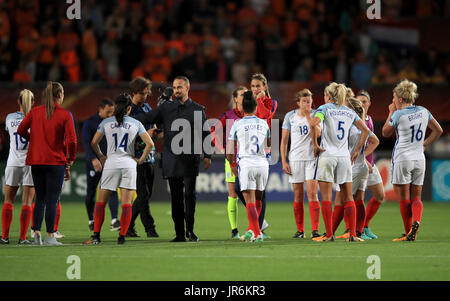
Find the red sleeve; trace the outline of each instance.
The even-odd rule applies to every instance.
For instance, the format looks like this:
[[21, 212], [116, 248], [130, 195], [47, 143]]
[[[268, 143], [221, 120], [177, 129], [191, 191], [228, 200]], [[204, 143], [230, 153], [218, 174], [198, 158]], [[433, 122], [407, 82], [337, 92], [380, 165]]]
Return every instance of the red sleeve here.
[[76, 157], [77, 147], [77, 139], [75, 131], [74, 121], [72, 116], [71, 114], [66, 118], [65, 127], [65, 142], [67, 154], [66, 154], [68, 162], [69, 161], [74, 161]]
[[31, 125], [31, 118], [32, 112], [29, 112], [22, 121], [19, 126], [17, 130], [17, 133], [28, 141], [30, 140], [30, 135], [28, 131], [30, 129]]
[[268, 97], [263, 97], [265, 98], [261, 98], [257, 99], [258, 104], [257, 109], [256, 116], [259, 118], [264, 119], [268, 122], [269, 128], [271, 125], [271, 120], [273, 117], [276, 111], [277, 107], [277, 101], [272, 99]]
[[[226, 123], [225, 112], [219, 119], [219, 120], [215, 125], [211, 127], [212, 141], [213, 145], [217, 147], [220, 151], [224, 152], [224, 145], [223, 141], [219, 141], [220, 135], [219, 137], [216, 133], [216, 127], [220, 126], [221, 128], [220, 129], [222, 132], [222, 138], [224, 134], [225, 125], [226, 127]], [[223, 138], [225, 139], [221, 139], [226, 141], [226, 137]]]

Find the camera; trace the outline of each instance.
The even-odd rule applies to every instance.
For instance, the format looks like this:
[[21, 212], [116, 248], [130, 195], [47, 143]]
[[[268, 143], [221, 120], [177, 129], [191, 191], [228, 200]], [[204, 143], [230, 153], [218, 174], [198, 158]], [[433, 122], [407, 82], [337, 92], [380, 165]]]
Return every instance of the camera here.
[[174, 92], [173, 88], [171, 87], [166, 87], [161, 95], [158, 97], [158, 101], [157, 106], [159, 106], [163, 104], [164, 102], [168, 101], [172, 101], [171, 98]]

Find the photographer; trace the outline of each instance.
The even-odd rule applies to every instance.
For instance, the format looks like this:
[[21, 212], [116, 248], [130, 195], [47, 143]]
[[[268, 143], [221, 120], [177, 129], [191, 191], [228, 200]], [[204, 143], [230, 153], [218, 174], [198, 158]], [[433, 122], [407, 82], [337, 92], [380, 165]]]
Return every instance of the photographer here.
[[[152, 192], [154, 177], [155, 148], [154, 147], [146, 161], [142, 164], [137, 166], [137, 179], [136, 186], [137, 197], [132, 206], [132, 218], [127, 233], [126, 237], [139, 237], [135, 230], [135, 222], [139, 214], [148, 237], [159, 237], [158, 233], [156, 232], [154, 220], [150, 212], [149, 202]], [[133, 117], [141, 113], [146, 113], [151, 111], [152, 109], [146, 101], [147, 97], [151, 95], [151, 81], [142, 77], [137, 77], [130, 82], [130, 88], [132, 95], [132, 107], [130, 116]], [[153, 140], [159, 131], [152, 123], [143, 123], [145, 128], [149, 133]], [[141, 155], [143, 148], [139, 147], [143, 142], [138, 138], [135, 150], [137, 158]]]

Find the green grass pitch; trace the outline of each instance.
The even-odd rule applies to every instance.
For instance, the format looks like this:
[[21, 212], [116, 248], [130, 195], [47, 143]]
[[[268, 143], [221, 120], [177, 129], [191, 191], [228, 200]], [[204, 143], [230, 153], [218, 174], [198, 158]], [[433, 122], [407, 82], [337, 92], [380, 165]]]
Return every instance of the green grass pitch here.
[[[380, 257], [380, 281], [406, 281], [425, 280], [450, 281], [450, 229], [449, 225], [450, 203], [437, 203], [425, 202], [422, 222], [417, 242], [391, 242], [404, 231], [397, 203], [384, 203], [370, 225], [372, 230], [380, 239], [357, 243], [349, 243], [342, 240], [326, 243], [313, 242], [309, 239], [310, 225], [308, 206], [305, 206], [305, 225], [308, 239], [291, 239], [296, 230], [291, 203], [268, 203], [266, 217], [271, 226], [265, 232], [272, 237], [261, 243], [253, 243], [231, 240], [225, 201], [221, 203], [197, 203], [195, 230], [201, 241], [197, 243], [169, 243], [174, 235], [169, 203], [152, 203], [151, 208], [160, 238], [147, 238], [139, 218], [137, 222], [137, 231], [141, 238], [127, 238], [125, 245], [116, 245], [118, 233], [109, 231], [110, 216], [107, 208], [102, 234], [102, 244], [86, 246], [80, 244], [90, 237], [84, 203], [63, 202], [60, 231], [67, 236], [59, 241], [65, 244], [60, 247], [32, 246], [16, 246], [18, 238], [20, 206], [17, 200], [10, 235], [11, 245], [0, 245], [0, 280], [20, 281], [25, 280], [61, 281], [68, 280], [66, 273], [71, 264], [66, 261], [71, 254], [80, 257], [80, 276], [83, 281], [95, 280], [104, 281], [123, 280], [176, 281], [277, 281], [368, 280], [367, 271], [372, 265], [366, 261], [371, 254]], [[242, 235], [248, 223], [245, 208], [239, 203], [238, 224]], [[345, 228], [342, 223], [336, 234], [341, 234]], [[321, 221], [320, 232], [324, 229]]]

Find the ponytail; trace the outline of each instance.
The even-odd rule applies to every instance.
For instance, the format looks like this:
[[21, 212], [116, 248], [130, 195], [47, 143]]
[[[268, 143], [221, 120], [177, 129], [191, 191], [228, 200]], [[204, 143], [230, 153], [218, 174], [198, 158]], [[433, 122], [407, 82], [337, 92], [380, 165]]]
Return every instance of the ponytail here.
[[351, 97], [348, 99], [348, 103], [351, 109], [354, 110], [361, 119], [364, 120], [366, 119], [366, 112], [363, 106], [362, 107], [362, 103], [359, 99], [352, 97]]
[[334, 82], [331, 82], [325, 89], [325, 91], [335, 103], [339, 106], [341, 106], [345, 104], [347, 93], [351, 92], [347, 90], [346, 86], [342, 84], [338, 84]]
[[63, 88], [61, 84], [57, 82], [53, 82], [49, 81], [47, 85], [42, 94], [42, 101], [46, 108], [46, 111], [47, 119], [51, 119], [52, 116], [54, 111], [55, 105], [56, 100], [59, 98], [61, 92], [62, 93], [63, 92]]
[[25, 89], [21, 91], [19, 95], [20, 104], [22, 108], [24, 115], [27, 115], [29, 111], [30, 111], [34, 101], [34, 97], [33, 93], [29, 90], [27, 89]]
[[123, 93], [118, 96], [115, 101], [115, 108], [114, 115], [117, 121], [119, 126], [123, 123], [124, 117], [127, 113], [128, 107], [132, 105], [132, 100], [130, 95], [126, 93]]

